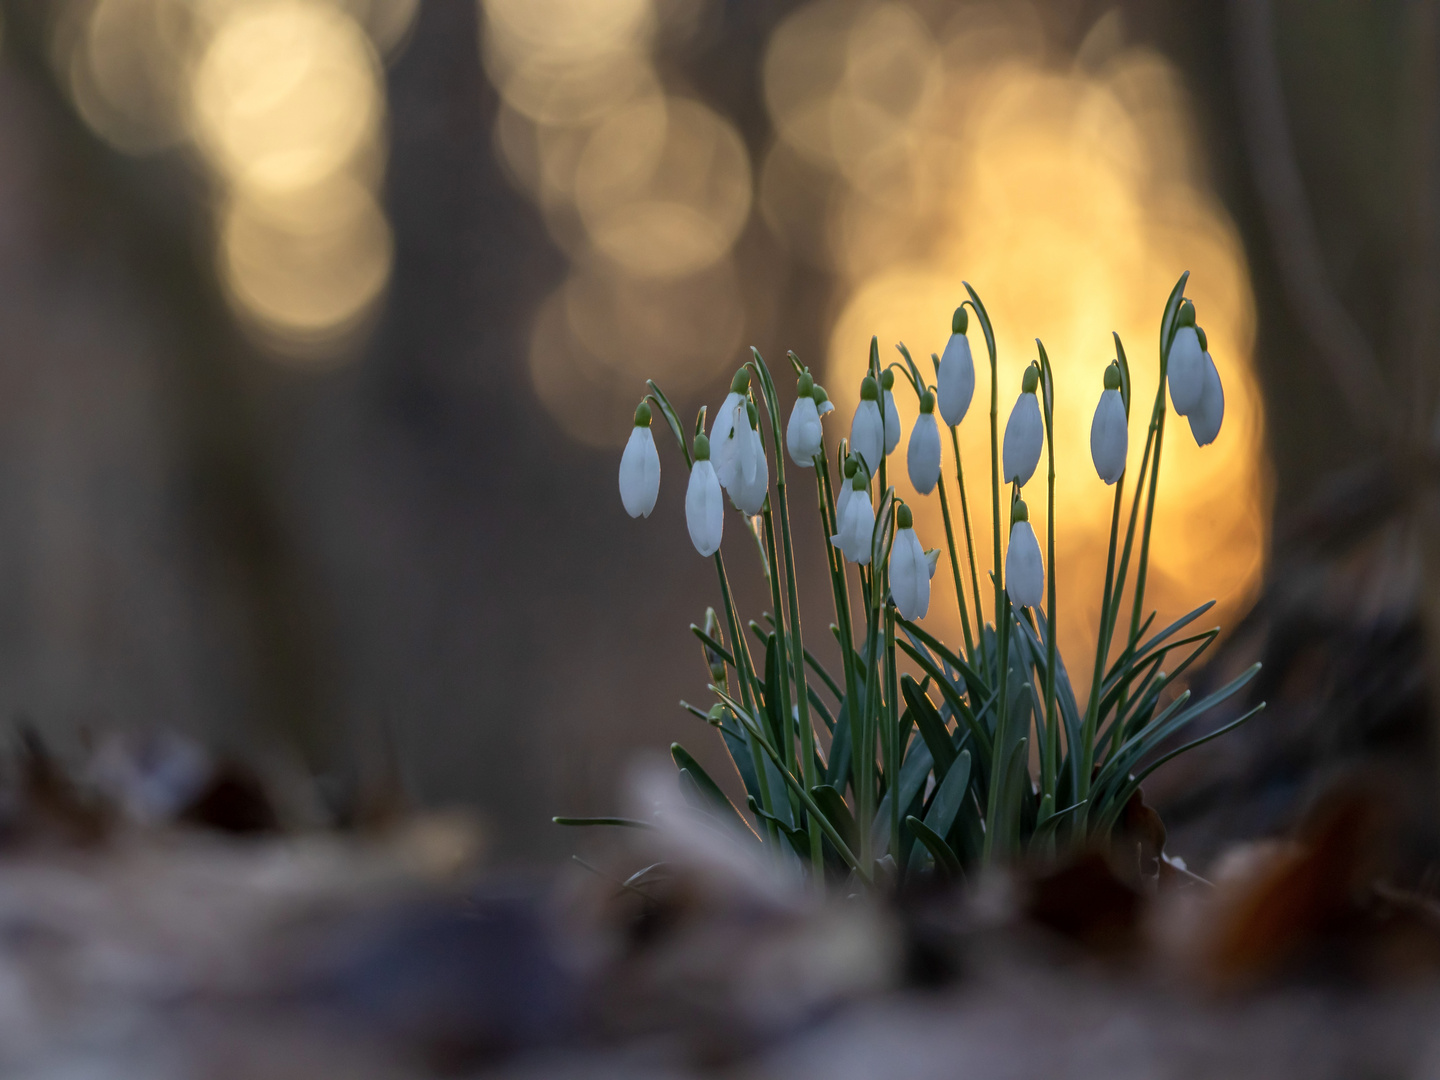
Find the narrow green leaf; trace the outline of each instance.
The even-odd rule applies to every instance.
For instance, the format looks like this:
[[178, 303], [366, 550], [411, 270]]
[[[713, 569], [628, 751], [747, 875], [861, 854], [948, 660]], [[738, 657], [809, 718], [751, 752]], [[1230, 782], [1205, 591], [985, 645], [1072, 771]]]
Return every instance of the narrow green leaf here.
[[821, 784], [811, 789], [812, 796], [822, 812], [852, 849], [858, 849], [860, 835], [858, 826], [848, 806], [839, 792], [833, 787], [827, 784]]
[[654, 825], [648, 822], [620, 817], [571, 817], [557, 816], [552, 818], [552, 822], [558, 825], [576, 827], [610, 826], [641, 829], [654, 829]]
[[910, 816], [905, 821], [906, 825], [919, 842], [927, 849], [934, 858], [937, 871], [945, 876], [964, 876], [960, 861], [943, 839], [916, 817]]

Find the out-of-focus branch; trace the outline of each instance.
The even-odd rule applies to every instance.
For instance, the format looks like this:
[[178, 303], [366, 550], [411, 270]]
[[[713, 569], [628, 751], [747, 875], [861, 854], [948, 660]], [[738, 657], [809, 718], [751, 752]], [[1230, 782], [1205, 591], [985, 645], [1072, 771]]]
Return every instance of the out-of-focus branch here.
[[1389, 396], [1384, 378], [1369, 342], [1331, 288], [1324, 270], [1320, 247], [1290, 135], [1278, 63], [1274, 49], [1270, 0], [1229, 0], [1229, 26], [1242, 128], [1257, 192], [1271, 240], [1282, 287], [1298, 320], [1305, 328], [1316, 356], [1324, 363], [1356, 425], [1374, 435], [1382, 435]]

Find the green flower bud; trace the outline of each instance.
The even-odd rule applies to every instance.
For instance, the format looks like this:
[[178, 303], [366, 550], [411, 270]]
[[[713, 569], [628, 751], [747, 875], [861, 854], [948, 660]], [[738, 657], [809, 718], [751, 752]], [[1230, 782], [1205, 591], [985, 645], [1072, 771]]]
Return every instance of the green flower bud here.
[[1208, 345], [1207, 336], [1202, 327], [1196, 324], [1195, 329], [1200, 348], [1202, 352], [1208, 352]]
[[1104, 388], [1107, 390], [1119, 390], [1122, 380], [1118, 363], [1113, 363], [1106, 368], [1104, 375]]
[[968, 315], [963, 304], [956, 308], [952, 317], [952, 333], [959, 334], [966, 334], [968, 327]]
[[814, 380], [808, 370], [801, 374], [797, 383], [797, 395], [802, 398], [811, 396], [815, 386]]
[[754, 429], [758, 427], [758, 413], [755, 405], [753, 401], [746, 401], [746, 407], [747, 413], [751, 427]]
[[742, 366], [735, 374], [730, 385], [730, 391], [733, 393], [742, 394], [747, 390], [750, 380], [750, 374], [747, 368]]
[[1195, 309], [1193, 303], [1186, 297], [1181, 304], [1177, 316], [1177, 326], [1194, 326], [1196, 321]]
[[702, 433], [696, 436], [694, 442], [694, 458], [696, 462], [709, 460], [710, 456], [710, 445], [708, 437]]
[[1022, 381], [1022, 392], [1027, 393], [1035, 393], [1038, 386], [1039, 376], [1039, 372], [1036, 366], [1033, 364], [1026, 369]]
[[877, 383], [873, 377], [868, 375], [862, 380], [861, 393], [861, 398], [865, 400], [879, 401], [879, 393]]
[[[705, 643], [703, 650], [707, 665], [711, 673], [713, 682], [724, 685], [726, 675], [726, 665], [722, 656]], [[707, 608], [704, 624], [705, 634], [717, 643], [723, 645], [724, 638], [719, 620], [713, 608]]]
[[648, 402], [642, 400], [635, 412], [634, 417], [634, 427], [650, 427], [652, 420], [652, 413]]
[[889, 391], [893, 389], [895, 378], [893, 370], [887, 369], [881, 374], [881, 385], [884, 390]]
[[855, 476], [858, 470], [858, 462], [853, 456], [847, 458], [844, 464], [843, 469], [844, 475], [847, 479]]
[[866, 492], [868, 488], [868, 478], [857, 470], [852, 482], [852, 489], [856, 492]]
[[935, 406], [935, 396], [932, 391], [927, 390], [922, 393], [919, 406], [922, 413], [933, 413]]
[[1012, 526], [1015, 522], [1028, 521], [1028, 508], [1023, 500], [1018, 499], [1012, 504], [1011, 519]]
[[908, 529], [913, 527], [913, 514], [911, 508], [907, 505], [902, 503], [899, 507], [896, 518], [898, 527], [902, 529]]

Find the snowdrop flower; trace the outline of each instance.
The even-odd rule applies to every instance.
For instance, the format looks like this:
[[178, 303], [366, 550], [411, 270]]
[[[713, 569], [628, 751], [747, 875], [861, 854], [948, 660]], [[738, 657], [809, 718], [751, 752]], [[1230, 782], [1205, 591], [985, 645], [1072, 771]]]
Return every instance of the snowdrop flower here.
[[875, 520], [864, 475], [858, 469], [850, 485], [852, 489], [851, 496], [845, 501], [843, 516], [837, 514], [838, 533], [831, 537], [832, 543], [841, 548], [846, 559], [859, 565], [866, 565], [870, 562], [872, 538]]
[[822, 386], [816, 384], [813, 391], [813, 396], [816, 403], [818, 413], [822, 418], [828, 413], [834, 411], [834, 407], [833, 403], [829, 401], [827, 393]]
[[1194, 306], [1186, 299], [1182, 304], [1177, 318], [1181, 324], [1172, 341], [1167, 362], [1167, 374], [1172, 404], [1178, 414], [1187, 415], [1199, 405], [1204, 383], [1204, 354], [1206, 347], [1202, 330], [1195, 325]]
[[1199, 402], [1188, 418], [1192, 433], [1198, 445], [1202, 447], [1211, 444], [1218, 435], [1222, 424], [1224, 411], [1224, 391], [1218, 372], [1210, 355], [1207, 350], [1203, 355], [1204, 365], [1202, 392]]
[[800, 376], [797, 386], [797, 398], [786, 430], [786, 443], [790, 456], [797, 466], [804, 468], [812, 467], [814, 458], [822, 451], [823, 435], [820, 416], [814, 396], [816, 389], [812, 375], [807, 371]]
[[657, 500], [660, 477], [660, 463], [650, 427], [652, 416], [648, 403], [642, 401], [636, 411], [632, 431], [622, 456], [619, 477], [619, 487], [625, 509], [632, 518], [650, 515]]
[[1044, 572], [1040, 549], [1033, 529], [1028, 520], [1028, 510], [1023, 500], [1016, 500], [1012, 506], [1010, 538], [1005, 567], [1005, 588], [1012, 602], [1019, 607], [1039, 607], [1042, 601], [1044, 588]]
[[851, 451], [860, 455], [869, 471], [873, 473], [880, 465], [884, 446], [883, 423], [879, 405], [879, 389], [874, 378], [867, 375], [862, 382], [861, 400], [853, 417], [849, 443]]
[[1090, 440], [1093, 463], [1100, 478], [1108, 485], [1115, 483], [1125, 471], [1128, 449], [1128, 420], [1119, 387], [1121, 382], [1118, 364], [1112, 363], [1104, 373], [1104, 389], [1093, 418]]
[[901, 504], [897, 512], [897, 530], [892, 546], [889, 565], [891, 594], [896, 607], [904, 618], [913, 621], [925, 617], [929, 607], [931, 571], [929, 560], [913, 529], [913, 514], [908, 506]]
[[907, 467], [912, 486], [921, 494], [929, 494], [939, 480], [941, 464], [941, 441], [934, 413], [936, 403], [934, 394], [927, 389], [920, 397], [920, 414], [912, 431], [907, 450]]
[[758, 430], [758, 414], [753, 403], [747, 401], [736, 408], [736, 414], [731, 429], [730, 441], [734, 449], [716, 468], [717, 476], [737, 509], [751, 516], [761, 512], [768, 490], [768, 466], [764, 451], [763, 441]]
[[1033, 364], [1025, 372], [1022, 383], [1022, 390], [1009, 418], [1004, 435], [1002, 453], [1002, 472], [1005, 482], [1015, 482], [1022, 486], [1031, 478], [1039, 461], [1043, 443], [1043, 423], [1036, 393], [1039, 375], [1037, 367]]
[[686, 514], [688, 531], [696, 550], [703, 556], [710, 556], [720, 548], [724, 520], [723, 497], [720, 482], [710, 458], [710, 442], [702, 433], [696, 437], [694, 447], [694, 464], [691, 469], [686, 498]]
[[888, 369], [880, 376], [883, 395], [884, 452], [887, 456], [895, 451], [901, 436], [901, 424], [892, 391], [895, 377], [893, 371]]
[[852, 481], [859, 471], [857, 462], [852, 455], [846, 459], [843, 468], [843, 478], [839, 486], [835, 504], [835, 517], [837, 530], [844, 519], [845, 508], [854, 491]]
[[940, 414], [948, 426], [958, 425], [966, 414], [973, 398], [975, 383], [974, 365], [966, 333], [968, 317], [963, 305], [956, 308], [952, 320], [952, 334], [948, 340], [940, 360], [937, 372], [937, 395]]
[[738, 450], [738, 445], [732, 437], [736, 414], [736, 408], [745, 405], [748, 400], [749, 372], [742, 366], [732, 379], [730, 390], [716, 414], [710, 435], [713, 468], [722, 476], [729, 459]]

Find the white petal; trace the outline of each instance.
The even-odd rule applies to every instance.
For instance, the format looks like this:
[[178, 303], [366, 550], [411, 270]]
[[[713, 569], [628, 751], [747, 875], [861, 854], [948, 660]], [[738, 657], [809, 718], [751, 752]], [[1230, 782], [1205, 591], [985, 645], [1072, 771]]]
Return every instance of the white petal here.
[[1167, 374], [1172, 403], [1176, 413], [1187, 416], [1199, 403], [1204, 384], [1204, 355], [1201, 350], [1198, 337], [1193, 327], [1188, 326], [1179, 328], [1172, 342], [1167, 364]]
[[830, 412], [834, 411], [834, 404], [828, 399], [817, 407], [818, 414], [822, 417]]
[[1044, 572], [1040, 549], [1033, 529], [1028, 521], [1019, 521], [1012, 526], [1006, 558], [1005, 575], [1005, 588], [1013, 603], [1018, 606], [1040, 607], [1044, 591]]
[[929, 561], [913, 529], [912, 528], [897, 529], [890, 557], [890, 587], [896, 606], [905, 618], [912, 621], [923, 618], [927, 614], [930, 597], [930, 582]]
[[952, 426], [959, 424], [966, 414], [973, 398], [975, 383], [975, 370], [968, 340], [964, 334], [952, 334], [948, 340], [941, 358], [936, 387], [938, 409], [946, 424]]
[[912, 486], [921, 494], [927, 494], [933, 490], [940, 476], [941, 458], [941, 443], [937, 425], [933, 413], [920, 413], [907, 446], [907, 467]]
[[1224, 411], [1224, 395], [1222, 383], [1210, 354], [1203, 353], [1204, 367], [1202, 393], [1198, 404], [1188, 417], [1191, 429], [1198, 446], [1206, 446], [1214, 441], [1222, 426]]
[[748, 420], [741, 434], [743, 442], [738, 460], [741, 464], [739, 483], [730, 490], [732, 501], [738, 509], [751, 516], [760, 512], [763, 507], [768, 490], [769, 479], [768, 466], [762, 438], [757, 430], [748, 428]]
[[787, 448], [792, 459], [798, 467], [813, 467], [813, 458], [820, 452], [822, 444], [822, 430], [819, 413], [813, 398], [807, 396], [796, 399], [787, 428], [786, 436]]
[[1007, 423], [1003, 442], [1002, 457], [1003, 477], [1006, 482], [1016, 481], [1022, 486], [1031, 478], [1039, 461], [1043, 445], [1043, 423], [1036, 394], [1021, 392]]
[[901, 423], [895, 403], [892, 392], [887, 390], [883, 392], [884, 402], [884, 451], [887, 456], [895, 451], [901, 436]]
[[711, 461], [719, 477], [723, 478], [729, 457], [734, 454], [737, 447], [731, 435], [735, 424], [737, 406], [743, 410], [746, 398], [742, 395], [731, 391], [726, 397], [717, 411], [710, 435]]
[[843, 517], [839, 519], [839, 530], [836, 537], [832, 538], [841, 548], [847, 560], [862, 565], [869, 564], [875, 519], [868, 492], [858, 490], [847, 500]]
[[660, 475], [660, 464], [651, 429], [647, 426], [634, 426], [622, 457], [619, 478], [620, 491], [625, 508], [632, 518], [643, 516], [648, 517], [653, 509], [658, 495]]
[[722, 490], [712, 462], [708, 461], [696, 462], [691, 471], [686, 498], [687, 527], [693, 544], [702, 556], [713, 555], [720, 546], [723, 532], [724, 514]]
[[1128, 449], [1128, 429], [1122, 396], [1118, 390], [1107, 389], [1102, 394], [1093, 418], [1090, 442], [1093, 462], [1099, 476], [1107, 485], [1115, 483], [1125, 471]]
[[925, 555], [928, 563], [928, 575], [932, 580], [937, 570], [940, 555], [940, 551], [938, 548], [925, 551]]
[[878, 403], [872, 400], [862, 399], [853, 418], [850, 439], [850, 449], [861, 456], [872, 474], [879, 469], [883, 447], [882, 420]]

